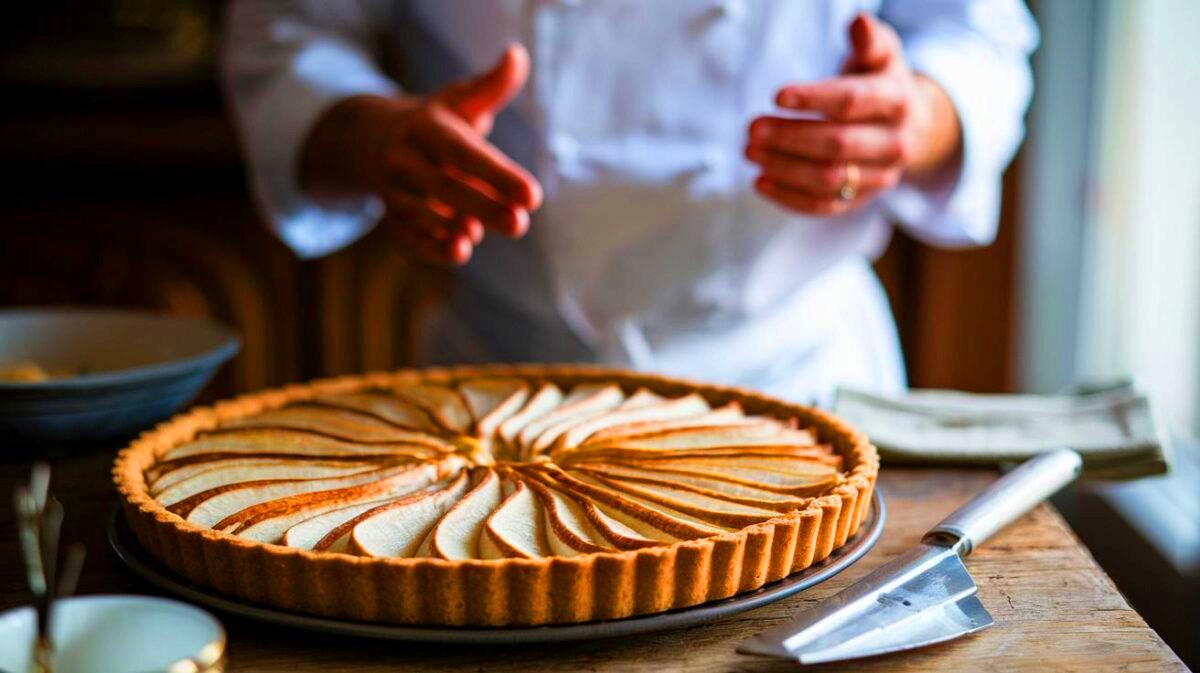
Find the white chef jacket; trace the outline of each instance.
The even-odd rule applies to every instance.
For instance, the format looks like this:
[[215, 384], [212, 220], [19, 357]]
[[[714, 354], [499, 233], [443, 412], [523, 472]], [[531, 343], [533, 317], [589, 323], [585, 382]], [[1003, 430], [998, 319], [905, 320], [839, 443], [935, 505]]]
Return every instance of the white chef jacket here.
[[[1020, 141], [1032, 84], [1027, 59], [1037, 40], [1036, 27], [1020, 0], [443, 0], [314, 2], [234, 2], [230, 12], [223, 69], [249, 159], [255, 195], [275, 232], [303, 258], [323, 255], [350, 243], [374, 225], [383, 209], [373, 196], [335, 204], [314, 202], [297, 187], [297, 160], [306, 135], [323, 112], [347, 95], [430, 92], [491, 67], [508, 43], [521, 41], [532, 54], [532, 76], [518, 98], [498, 117], [490, 141], [538, 176], [547, 196], [526, 237], [517, 241], [489, 235], [461, 272], [461, 283], [429, 337], [431, 361], [596, 361], [751, 387], [800, 401], [826, 401], [837, 383], [890, 392], [904, 385], [903, 365], [888, 303], [867, 262], [885, 248], [894, 220], [921, 241], [952, 248], [988, 244], [996, 231], [1001, 175]], [[859, 10], [875, 14], [898, 30], [911, 66], [940, 84], [956, 107], [963, 133], [963, 160], [957, 173], [931, 189], [902, 184], [856, 212], [836, 217], [811, 217], [782, 210], [751, 190], [756, 168], [743, 159], [748, 123], [757, 115], [773, 113], [774, 94], [782, 85], [834, 76], [848, 52], [847, 27]]]

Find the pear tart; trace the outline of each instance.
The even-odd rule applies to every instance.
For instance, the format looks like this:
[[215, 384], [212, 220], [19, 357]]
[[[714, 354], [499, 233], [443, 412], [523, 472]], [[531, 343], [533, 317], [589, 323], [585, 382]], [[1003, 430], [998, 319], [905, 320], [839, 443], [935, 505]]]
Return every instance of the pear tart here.
[[145, 434], [120, 454], [114, 472], [128, 521], [143, 546], [163, 562], [197, 583], [253, 601], [320, 615], [424, 625], [530, 625], [616, 618], [689, 606], [751, 590], [822, 560], [856, 531], [866, 512], [878, 467], [876, 452], [863, 436], [826, 414], [745, 391], [597, 368], [532, 366], [499, 366], [401, 372], [336, 379], [256, 394], [182, 415]]

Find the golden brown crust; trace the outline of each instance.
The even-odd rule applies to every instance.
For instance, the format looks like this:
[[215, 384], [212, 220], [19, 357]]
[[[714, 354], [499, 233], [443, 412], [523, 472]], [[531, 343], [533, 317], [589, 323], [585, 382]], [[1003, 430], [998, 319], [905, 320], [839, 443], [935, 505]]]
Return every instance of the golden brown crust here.
[[[184, 413], [143, 434], [119, 454], [112, 472], [127, 521], [141, 544], [168, 567], [196, 583], [250, 601], [316, 615], [395, 624], [497, 626], [569, 623], [630, 616], [686, 607], [752, 590], [821, 561], [856, 532], [867, 511], [879, 468], [878, 454], [865, 436], [826, 412], [777, 400], [752, 391], [586, 365], [491, 365], [411, 370], [327, 379], [248, 395]], [[584, 382], [615, 382], [630, 391], [642, 386], [665, 396], [699, 392], [714, 406], [736, 401], [749, 413], [799, 419], [800, 427], [810, 427], [844, 459], [842, 480], [823, 496], [806, 498], [807, 507], [727, 534], [623, 552], [601, 552], [572, 557], [450, 561], [432, 558], [368, 558], [258, 543], [188, 523], [150, 497], [143, 474], [163, 452], [222, 422], [318, 396], [367, 388], [424, 383], [449, 383], [480, 377], [516, 377], [572, 385]]]

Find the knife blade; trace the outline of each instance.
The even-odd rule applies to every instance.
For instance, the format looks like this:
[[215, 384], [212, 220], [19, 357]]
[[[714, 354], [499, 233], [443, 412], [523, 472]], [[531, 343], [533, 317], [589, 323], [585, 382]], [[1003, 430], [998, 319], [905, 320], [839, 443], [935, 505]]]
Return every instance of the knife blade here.
[[799, 614], [794, 620], [768, 630], [738, 646], [738, 652], [793, 659], [805, 663], [823, 663], [900, 651], [953, 639], [991, 626], [993, 619], [975, 595], [977, 588], [962, 560], [974, 547], [1073, 480], [1083, 464], [1077, 453], [1063, 449], [1038, 455], [1007, 474], [929, 531], [918, 545], [822, 603]]

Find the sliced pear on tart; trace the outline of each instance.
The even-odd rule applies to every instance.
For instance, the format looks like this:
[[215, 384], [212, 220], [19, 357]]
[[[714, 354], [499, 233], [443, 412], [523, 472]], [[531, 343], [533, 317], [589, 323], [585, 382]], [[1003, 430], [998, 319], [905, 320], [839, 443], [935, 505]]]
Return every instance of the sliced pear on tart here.
[[807, 474], [793, 472], [707, 464], [685, 464], [668, 467], [654, 467], [660, 472], [690, 476], [714, 478], [756, 488], [799, 497], [809, 496], [827, 491], [838, 482], [837, 473]]
[[517, 440], [517, 435], [529, 424], [538, 420], [558, 407], [564, 397], [562, 390], [553, 384], [545, 383], [530, 395], [521, 409], [502, 422], [496, 432], [507, 446], [514, 446]]
[[[191, 523], [211, 527], [252, 506], [278, 499], [305, 493], [333, 490], [375, 482], [402, 474], [409, 474], [423, 477], [431, 473], [435, 475], [448, 466], [444, 463], [421, 463], [375, 470], [339, 477], [311, 479], [269, 479], [231, 484], [206, 490], [174, 504], [169, 510], [183, 517]], [[445, 461], [459, 461], [458, 457], [451, 457]]]
[[569, 474], [556, 467], [545, 467], [558, 483], [575, 496], [589, 499], [605, 514], [645, 536], [654, 539], [661, 539], [664, 535], [671, 539], [695, 539], [726, 532], [728, 528], [703, 521], [695, 517], [617, 490], [584, 475], [577, 476]]
[[381, 391], [368, 391], [359, 393], [345, 393], [314, 398], [309, 404], [319, 406], [327, 406], [344, 409], [369, 415], [399, 427], [425, 431], [436, 431], [439, 427], [421, 407], [408, 401]]
[[718, 494], [708, 495], [666, 484], [643, 483], [615, 480], [591, 471], [577, 471], [577, 477], [586, 482], [607, 487], [626, 495], [641, 503], [664, 507], [668, 511], [684, 515], [703, 522], [733, 529], [748, 526], [778, 516], [778, 511], [735, 502]]
[[619, 444], [621, 441], [672, 430], [679, 430], [697, 427], [709, 427], [725, 425], [751, 425], [762, 421], [748, 418], [742, 413], [741, 406], [734, 401], [719, 408], [695, 415], [657, 420], [635, 420], [610, 426], [593, 433], [582, 442], [580, 446]]
[[611, 440], [593, 448], [611, 446], [623, 448], [678, 449], [696, 449], [738, 446], [783, 446], [806, 447], [816, 445], [816, 439], [811, 431], [794, 429], [772, 420], [765, 420], [747, 424], [726, 424], [670, 429], [643, 434], [639, 436], [621, 438], [615, 442]]
[[342, 408], [326, 407], [310, 404], [299, 404], [232, 421], [211, 433], [220, 433], [247, 428], [289, 429], [295, 431], [323, 434], [332, 438], [367, 444], [402, 443], [427, 444], [431, 434], [397, 426], [376, 416]]
[[[312, 516], [293, 525], [284, 532], [279, 543], [289, 547], [312, 550], [334, 530], [363, 513], [398, 498], [382, 498], [344, 506]], [[328, 544], [323, 551], [346, 551], [345, 537], [337, 544]]]
[[[364, 512], [343, 525], [350, 528], [348, 546], [351, 552], [362, 556], [383, 557], [409, 557], [414, 555], [428, 533], [438, 521], [467, 492], [469, 485], [469, 477], [467, 471], [461, 471], [455, 479], [443, 488], [435, 491], [421, 493], [396, 501], [384, 504]], [[337, 542], [328, 538], [336, 533], [336, 529], [321, 542]]]
[[549, 446], [576, 421], [591, 418], [615, 408], [625, 400], [624, 394], [617, 385], [581, 384], [571, 391], [556, 408], [543, 416], [527, 424], [520, 432], [517, 439], [523, 450], [523, 455], [529, 457]]
[[[647, 421], [663, 421], [680, 419], [698, 416], [710, 411], [710, 407], [703, 397], [693, 394], [672, 400], [664, 400], [656, 395], [654, 400], [646, 404], [631, 406], [624, 404], [609, 412], [576, 423], [561, 433], [556, 442], [556, 448], [561, 449], [575, 448], [586, 441], [589, 437], [598, 432], [613, 427]], [[545, 443], [539, 439], [539, 445], [535, 445], [535, 450]], [[635, 400], [636, 395], [628, 400]]]
[[164, 474], [151, 485], [151, 494], [168, 507], [173, 504], [204, 491], [226, 485], [270, 479], [313, 479], [343, 476], [379, 469], [381, 465], [377, 463], [357, 461], [324, 461], [308, 459], [264, 458], [253, 457], [229, 459], [192, 464]]
[[[790, 494], [785, 494], [710, 476], [700, 476], [679, 472], [665, 472], [618, 465], [592, 465], [584, 464], [575, 469], [625, 483], [656, 485], [689, 491], [710, 497], [726, 499], [732, 502], [783, 512], [803, 509], [807, 503], [806, 499]], [[814, 489], [813, 494], [820, 491]]]
[[488, 439], [494, 435], [501, 424], [521, 410], [530, 395], [530, 387], [522, 379], [472, 379], [458, 385], [458, 392], [465, 402], [474, 420], [474, 431], [477, 436]]
[[184, 464], [241, 456], [283, 456], [301, 458], [307, 457], [360, 459], [366, 456], [409, 456], [427, 458], [439, 452], [451, 452], [455, 447], [439, 437], [428, 436], [397, 443], [366, 444], [295, 430], [263, 429], [238, 429], [204, 434], [189, 443], [174, 448], [163, 455], [158, 463], [149, 469], [148, 473], [159, 474]]
[[429, 486], [445, 473], [441, 466], [425, 463], [415, 468], [371, 482], [330, 490], [298, 494], [256, 505], [236, 513], [213, 525], [217, 530], [227, 530], [232, 525], [231, 533], [244, 538], [276, 543], [291, 526], [314, 516], [351, 505], [404, 496]]
[[416, 555], [421, 556], [431, 556], [446, 559], [463, 559], [480, 558], [480, 537], [488, 518], [500, 505], [503, 499], [500, 478], [494, 470], [485, 468], [479, 471], [475, 484], [437, 523], [424, 540]]
[[401, 398], [421, 408], [445, 431], [456, 433], [467, 433], [472, 423], [471, 413], [460, 395], [451, 388], [433, 384], [416, 384], [393, 387], [392, 392]]
[[524, 482], [539, 499], [546, 519], [545, 537], [549, 547], [555, 555], [569, 557], [587, 553], [600, 552], [616, 548], [595, 527], [590, 521], [583, 507], [556, 487], [550, 486], [532, 477]]
[[375, 443], [413, 441], [428, 437], [427, 433], [399, 427], [370, 414], [345, 408], [328, 407], [308, 404], [300, 404], [229, 422], [215, 433], [230, 429], [261, 428], [307, 431], [354, 442]]
[[498, 508], [487, 518], [479, 540], [479, 559], [493, 559], [510, 557], [517, 558], [539, 558], [554, 554], [547, 542], [545, 533], [546, 527], [542, 506], [532, 489], [526, 486], [523, 480], [511, 481], [511, 491]]

